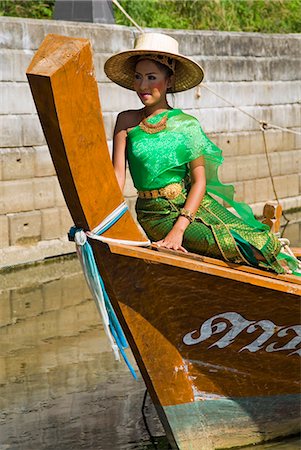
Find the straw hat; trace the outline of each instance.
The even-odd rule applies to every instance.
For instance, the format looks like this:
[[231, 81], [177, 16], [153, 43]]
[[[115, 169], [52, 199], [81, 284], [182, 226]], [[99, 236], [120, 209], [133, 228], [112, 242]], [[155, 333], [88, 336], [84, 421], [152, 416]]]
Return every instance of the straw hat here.
[[168, 92], [178, 92], [187, 90], [199, 84], [202, 80], [204, 76], [203, 69], [193, 60], [180, 54], [178, 48], [178, 42], [173, 38], [167, 35], [159, 33], [142, 33], [135, 39], [134, 49], [121, 52], [114, 55], [107, 60], [104, 67], [106, 75], [114, 82], [121, 86], [134, 91], [133, 87], [135, 68], [136, 64], [139, 58], [149, 55], [151, 59], [157, 60], [171, 68], [175, 74], [175, 79], [174, 86], [168, 89]]

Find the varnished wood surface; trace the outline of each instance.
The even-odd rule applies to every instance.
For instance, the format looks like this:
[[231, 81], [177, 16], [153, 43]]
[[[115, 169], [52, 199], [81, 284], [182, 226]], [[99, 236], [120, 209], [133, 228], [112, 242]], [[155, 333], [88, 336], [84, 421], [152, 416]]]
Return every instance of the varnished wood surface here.
[[[300, 356], [285, 348], [293, 338], [298, 339], [294, 326], [298, 325], [300, 313], [300, 285], [295, 286], [295, 294], [275, 289], [274, 279], [255, 275], [256, 285], [229, 277], [229, 268], [224, 267], [226, 276], [218, 276], [202, 261], [187, 261], [187, 267], [182, 260], [186, 258], [173, 255], [162, 255], [151, 250], [117, 245], [107, 246], [94, 241], [92, 245], [109, 294], [135, 356], [139, 367], [173, 448], [187, 450], [226, 448], [260, 442], [299, 431], [300, 389]], [[234, 324], [225, 318], [229, 313], [256, 325], [251, 333], [251, 328], [240, 333], [224, 348], [217, 347], [216, 342], [230, 332]], [[214, 333], [202, 342], [187, 347], [183, 340], [187, 332], [192, 332], [195, 338], [199, 337], [201, 326], [210, 319], [214, 318], [213, 329], [223, 322], [227, 329], [219, 333]], [[264, 324], [270, 324], [275, 331], [257, 351], [241, 350], [255, 342], [264, 342]], [[278, 330], [287, 327], [291, 330], [279, 339]], [[203, 415], [206, 409], [200, 405], [205, 401], [210, 411], [210, 418]], [[268, 346], [281, 347], [281, 351], [267, 352]], [[291, 285], [290, 281], [279, 280], [283, 284]], [[260, 287], [259, 277], [265, 280]], [[220, 407], [225, 412], [222, 420]], [[203, 432], [198, 428], [201, 422]]]
[[[116, 179], [108, 151], [92, 57], [91, 43], [86, 39], [75, 38], [53, 35], [48, 35], [40, 46], [27, 70], [27, 75], [38, 113], [64, 196], [76, 226], [90, 231], [97, 226], [124, 200]], [[114, 226], [103, 235], [113, 238], [122, 236], [126, 239], [144, 241], [145, 239], [139, 229], [128, 211]]]
[[176, 267], [182, 267], [193, 271], [197, 271], [214, 275], [218, 277], [231, 279], [245, 283], [256, 285], [270, 289], [274, 289], [281, 292], [294, 294], [300, 296], [301, 294], [301, 282], [300, 278], [293, 275], [277, 275], [273, 273], [249, 267], [232, 264], [211, 258], [195, 255], [191, 258], [184, 254], [180, 256], [179, 252], [167, 251], [158, 252], [145, 248], [141, 248], [116, 244], [110, 244], [110, 248], [112, 252], [118, 254], [146, 260], [153, 263], [158, 263], [167, 264]]
[[[248, 320], [258, 322], [265, 320], [272, 322], [276, 327], [296, 325], [299, 319], [300, 305], [300, 295], [285, 293], [264, 287], [251, 285], [227, 278], [218, 279], [209, 273], [191, 270], [182, 266], [177, 267], [150, 259], [136, 258], [132, 256], [113, 253], [93, 244], [100, 265], [104, 264], [104, 273], [111, 290], [111, 296], [118, 312], [138, 353], [141, 364], [140, 368], [149, 379], [160, 401], [164, 406], [193, 402], [196, 389], [200, 392], [231, 397], [263, 396], [295, 394], [299, 393], [299, 356], [288, 349], [277, 352], [267, 352], [265, 347], [276, 339], [276, 335], [271, 336], [266, 345], [254, 353], [240, 349], [257, 339], [263, 331], [259, 325], [253, 333], [247, 332], [242, 333], [226, 348], [209, 347], [224, 333], [211, 335], [206, 342], [188, 346], [183, 343], [183, 337], [187, 332], [195, 330], [196, 338], [201, 324], [211, 317], [233, 311]], [[284, 346], [294, 335], [294, 331], [286, 336], [278, 346]], [[227, 329], [232, 328], [228, 322]]]

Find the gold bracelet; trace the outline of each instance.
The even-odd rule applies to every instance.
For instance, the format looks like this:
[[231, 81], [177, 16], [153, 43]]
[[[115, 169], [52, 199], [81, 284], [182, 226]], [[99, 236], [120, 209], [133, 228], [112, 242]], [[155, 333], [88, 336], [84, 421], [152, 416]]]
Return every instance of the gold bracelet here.
[[181, 208], [180, 211], [180, 216], [182, 216], [188, 219], [191, 224], [195, 219], [195, 213], [193, 213], [190, 211], [184, 208]]

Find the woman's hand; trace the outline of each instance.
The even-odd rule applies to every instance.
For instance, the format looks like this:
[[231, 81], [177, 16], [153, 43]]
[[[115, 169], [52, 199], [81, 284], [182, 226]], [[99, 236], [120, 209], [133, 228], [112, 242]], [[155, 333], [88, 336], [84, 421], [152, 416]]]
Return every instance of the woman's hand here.
[[180, 251], [187, 253], [187, 251], [182, 245], [184, 232], [187, 225], [183, 227], [184, 226], [179, 226], [183, 220], [189, 222], [186, 218], [182, 217], [181, 216], [180, 221], [178, 220], [172, 229], [166, 236], [165, 238], [161, 240], [156, 242], [157, 246], [162, 247], [169, 249]]

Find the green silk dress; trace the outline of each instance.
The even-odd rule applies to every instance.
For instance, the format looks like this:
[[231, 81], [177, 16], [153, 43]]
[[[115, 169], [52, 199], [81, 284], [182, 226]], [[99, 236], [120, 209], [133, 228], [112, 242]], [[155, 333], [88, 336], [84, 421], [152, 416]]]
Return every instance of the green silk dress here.
[[[183, 238], [183, 246], [189, 251], [233, 262], [265, 267], [282, 274], [284, 270], [279, 261], [281, 245], [278, 239], [270, 232], [268, 227], [255, 219], [250, 207], [244, 203], [234, 202], [234, 186], [220, 183], [218, 176], [218, 168], [223, 160], [221, 151], [203, 132], [197, 119], [185, 113], [179, 109], [173, 109], [158, 114], [149, 119], [149, 123], [155, 124], [161, 120], [163, 116], [167, 114], [166, 128], [153, 134], [147, 133], [137, 126], [128, 132], [127, 143], [127, 154], [130, 172], [135, 186], [138, 191], [160, 189], [172, 183], [182, 183], [183, 188], [181, 193], [172, 201], [162, 197], [154, 199], [137, 199], [136, 208], [138, 220], [150, 240], [156, 241], [164, 238], [172, 228], [179, 215], [180, 209], [184, 206], [189, 188], [189, 162], [201, 156], [205, 158], [206, 181], [206, 191], [196, 215], [195, 221], [188, 225]], [[252, 247], [256, 248], [265, 257], [265, 262], [258, 263], [254, 256]], [[224, 201], [235, 210], [238, 215], [234, 214], [219, 202]]]

